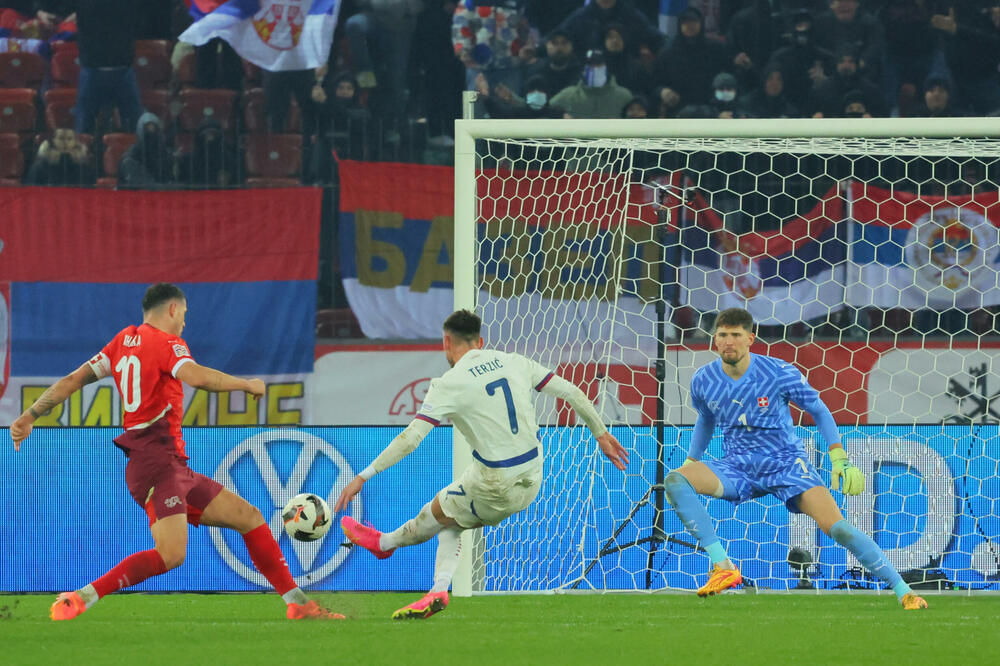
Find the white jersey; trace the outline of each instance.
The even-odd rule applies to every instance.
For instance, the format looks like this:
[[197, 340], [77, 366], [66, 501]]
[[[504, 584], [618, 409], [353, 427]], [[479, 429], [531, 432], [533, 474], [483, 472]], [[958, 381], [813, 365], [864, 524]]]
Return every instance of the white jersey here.
[[439, 378], [433, 380], [416, 417], [437, 426], [445, 418], [451, 419], [473, 449], [473, 457], [478, 465], [500, 472], [509, 471], [514, 475], [541, 469], [542, 451], [537, 436], [538, 426], [535, 419], [534, 392], [540, 391], [554, 374], [538, 363], [521, 355], [485, 349], [477, 349], [465, 353], [456, 365]]

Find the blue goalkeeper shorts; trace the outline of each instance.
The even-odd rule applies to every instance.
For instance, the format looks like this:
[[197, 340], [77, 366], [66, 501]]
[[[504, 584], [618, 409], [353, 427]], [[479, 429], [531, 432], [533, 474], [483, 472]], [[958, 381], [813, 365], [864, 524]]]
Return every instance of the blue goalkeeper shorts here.
[[723, 498], [737, 505], [746, 500], [770, 494], [782, 500], [790, 512], [801, 513], [798, 506], [798, 496], [813, 487], [825, 485], [816, 468], [802, 457], [788, 457], [776, 458], [771, 454], [745, 453], [730, 455], [718, 460], [703, 461], [713, 471], [723, 484]]

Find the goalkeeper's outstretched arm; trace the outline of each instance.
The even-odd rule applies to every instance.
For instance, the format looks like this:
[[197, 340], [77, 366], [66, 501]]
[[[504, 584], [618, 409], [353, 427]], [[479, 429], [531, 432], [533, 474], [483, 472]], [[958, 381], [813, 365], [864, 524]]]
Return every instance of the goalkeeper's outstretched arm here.
[[565, 400], [582, 419], [596, 439], [603, 454], [620, 470], [624, 471], [628, 463], [628, 452], [607, 429], [593, 405], [581, 389], [572, 383], [554, 374], [551, 379], [542, 387], [541, 392]]
[[379, 455], [346, 486], [340, 495], [335, 506], [335, 512], [339, 512], [347, 508], [349, 503], [360, 491], [364, 483], [374, 475], [392, 466], [414, 451], [429, 432], [433, 429], [433, 425], [423, 419], [414, 419]]

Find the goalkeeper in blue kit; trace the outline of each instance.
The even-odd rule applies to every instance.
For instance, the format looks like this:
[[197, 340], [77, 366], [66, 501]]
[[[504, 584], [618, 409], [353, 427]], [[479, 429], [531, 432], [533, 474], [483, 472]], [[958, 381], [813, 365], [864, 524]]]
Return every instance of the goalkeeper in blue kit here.
[[[755, 338], [753, 317], [746, 310], [735, 308], [721, 311], [715, 323], [714, 343], [720, 358], [696, 370], [691, 382], [691, 399], [697, 415], [688, 456], [681, 468], [668, 474], [664, 482], [667, 496], [688, 531], [697, 539], [714, 564], [708, 582], [697, 591], [699, 596], [713, 595], [742, 583], [742, 575], [729, 559], [715, 531], [710, 517], [698, 495], [708, 495], [738, 503], [770, 493], [784, 502], [790, 511], [810, 515], [824, 532], [855, 555], [858, 561], [893, 590], [905, 610], [928, 608], [925, 600], [915, 594], [886, 558], [877, 544], [845, 519], [814, 466], [809, 461], [802, 440], [796, 436], [788, 404], [792, 401], [811, 415], [828, 446], [832, 465], [831, 486], [853, 496], [864, 491], [865, 477], [848, 459], [831, 413], [798, 369], [784, 361], [748, 352]], [[719, 460], [700, 461], [717, 424], [723, 431], [724, 456]]]

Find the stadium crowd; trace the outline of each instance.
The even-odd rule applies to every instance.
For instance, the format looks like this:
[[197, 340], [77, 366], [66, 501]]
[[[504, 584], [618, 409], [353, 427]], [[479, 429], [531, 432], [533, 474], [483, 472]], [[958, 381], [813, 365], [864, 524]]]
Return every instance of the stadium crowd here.
[[[689, 0], [682, 12], [661, 16], [659, 0], [344, 0], [328, 64], [315, 70], [266, 72], [244, 61], [219, 38], [197, 48], [176, 39], [191, 22], [182, 0], [0, 0], [0, 131], [4, 182], [150, 187], [322, 182], [334, 177], [334, 157], [447, 163], [463, 88], [480, 92], [477, 115], [506, 118], [717, 118], [933, 116], [990, 115], [1000, 110], [1000, 0]], [[73, 145], [73, 154], [54, 146]]]

